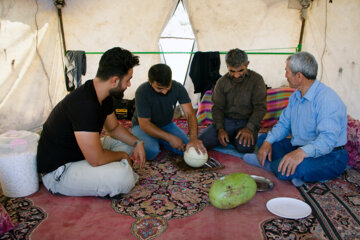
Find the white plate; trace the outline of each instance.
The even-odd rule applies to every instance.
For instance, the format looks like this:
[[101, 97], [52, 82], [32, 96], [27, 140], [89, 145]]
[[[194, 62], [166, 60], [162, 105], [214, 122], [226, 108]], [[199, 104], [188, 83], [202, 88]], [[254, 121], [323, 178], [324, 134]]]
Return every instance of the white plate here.
[[279, 198], [275, 198], [268, 201], [266, 204], [267, 209], [272, 213], [278, 216], [291, 219], [298, 219], [306, 217], [310, 215], [312, 211], [310, 206], [306, 203], [300, 200], [294, 198], [280, 197]]

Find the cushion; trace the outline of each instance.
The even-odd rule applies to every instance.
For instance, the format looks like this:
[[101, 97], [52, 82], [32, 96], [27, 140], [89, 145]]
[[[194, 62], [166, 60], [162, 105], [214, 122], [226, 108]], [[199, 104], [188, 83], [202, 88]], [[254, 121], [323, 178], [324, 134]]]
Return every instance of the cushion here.
[[261, 123], [261, 128], [270, 128], [274, 126], [277, 122], [278, 121], [282, 111], [288, 104], [290, 95], [297, 89], [290, 88], [288, 87], [285, 87], [281, 88], [267, 89], [267, 112], [264, 117]]
[[0, 204], [0, 235], [5, 233], [13, 229], [14, 227], [12, 222], [7, 212], [3, 206], [4, 205]]
[[[282, 88], [267, 89], [267, 112], [261, 124], [261, 128], [270, 128], [274, 126], [277, 122], [283, 109], [287, 106], [290, 95], [296, 90], [288, 87], [284, 87]], [[200, 102], [198, 109], [197, 114], [198, 125], [208, 125], [212, 123], [212, 116], [211, 109], [213, 104], [211, 98], [212, 94], [212, 90], [207, 90], [204, 95]]]
[[345, 145], [345, 149], [347, 150], [349, 157], [348, 165], [349, 165], [356, 169], [360, 169], [360, 122], [357, 120], [348, 115], [348, 119], [347, 138], [347, 144]]
[[200, 126], [204, 125], [208, 125], [212, 123], [213, 119], [212, 118], [212, 114], [211, 109], [213, 104], [211, 99], [212, 95], [212, 90], [207, 90], [204, 94], [200, 102], [196, 116], [197, 117], [198, 125]]

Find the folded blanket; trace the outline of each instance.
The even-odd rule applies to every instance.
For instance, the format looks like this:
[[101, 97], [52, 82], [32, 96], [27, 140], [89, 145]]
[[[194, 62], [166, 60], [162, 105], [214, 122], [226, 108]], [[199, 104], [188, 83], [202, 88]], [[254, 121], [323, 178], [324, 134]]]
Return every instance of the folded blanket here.
[[[278, 121], [282, 111], [288, 104], [289, 98], [296, 89], [291, 88], [287, 87], [283, 87], [281, 88], [267, 89], [267, 112], [263, 119], [261, 123], [261, 128], [265, 129], [266, 128], [270, 128], [274, 126]], [[211, 99], [212, 95], [212, 90], [205, 91], [205, 93], [200, 102], [197, 113], [198, 125], [208, 125], [212, 123], [212, 116], [211, 109], [213, 104]]]
[[196, 118], [197, 116], [198, 124], [199, 126], [204, 125], [208, 125], [212, 123], [212, 114], [211, 109], [213, 104], [211, 99], [212, 95], [212, 90], [207, 90], [204, 94], [200, 102], [197, 113]]
[[290, 95], [297, 89], [286, 87], [283, 88], [279, 88], [269, 89], [267, 91], [267, 112], [264, 117], [261, 123], [261, 128], [270, 128], [274, 126], [277, 122], [278, 121], [282, 111], [288, 104]]

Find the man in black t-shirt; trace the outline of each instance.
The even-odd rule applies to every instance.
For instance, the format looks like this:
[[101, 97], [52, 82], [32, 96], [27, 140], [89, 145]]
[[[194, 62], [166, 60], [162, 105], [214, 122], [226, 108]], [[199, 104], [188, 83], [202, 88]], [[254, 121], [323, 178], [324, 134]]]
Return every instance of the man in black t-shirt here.
[[[38, 172], [42, 174], [42, 180], [46, 188], [51, 192], [71, 196], [113, 196], [131, 191], [138, 178], [131, 165], [137, 165], [141, 168], [145, 161], [145, 152], [143, 143], [125, 128], [119, 124], [113, 111], [112, 96], [123, 96], [123, 92], [129, 87], [133, 72], [133, 67], [139, 64], [138, 56], [134, 56], [128, 50], [117, 47], [106, 51], [100, 60], [96, 77], [73, 91], [57, 104], [44, 124], [38, 146], [37, 159]], [[103, 127], [109, 135], [104, 138], [99, 138]]]
[[[180, 83], [172, 80], [172, 73], [170, 67], [165, 64], [156, 64], [149, 69], [148, 76], [149, 80], [138, 87], [135, 94], [136, 109], [132, 121], [133, 125], [132, 129], [132, 133], [144, 142], [147, 160], [153, 160], [160, 152], [160, 145], [173, 152], [182, 155], [186, 144], [186, 151], [192, 146], [199, 152], [206, 152], [204, 145], [198, 138], [197, 120], [190, 99], [186, 90]], [[189, 134], [189, 138], [172, 120], [177, 102], [179, 102], [183, 110], [188, 122]]]

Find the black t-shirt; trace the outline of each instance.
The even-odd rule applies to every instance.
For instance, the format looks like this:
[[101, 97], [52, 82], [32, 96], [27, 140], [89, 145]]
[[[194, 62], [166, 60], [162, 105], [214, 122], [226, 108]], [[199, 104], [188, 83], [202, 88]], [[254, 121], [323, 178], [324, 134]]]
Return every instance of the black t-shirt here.
[[77, 143], [74, 133], [76, 131], [97, 132], [101, 133], [106, 117], [113, 112], [113, 103], [111, 97], [108, 97], [103, 100], [102, 105], [99, 104], [92, 80], [91, 79], [68, 95], [61, 101], [57, 104], [50, 114], [44, 125], [38, 145], [37, 158], [37, 168], [39, 173], [45, 173], [50, 172], [67, 163], [83, 160], [85, 159]]
[[148, 82], [141, 84], [136, 91], [135, 96], [136, 109], [132, 120], [132, 125], [139, 125], [138, 121], [138, 117], [143, 118], [150, 118], [152, 123], [159, 127], [163, 127], [171, 122], [174, 114], [175, 107], [177, 102], [183, 104], [191, 102], [188, 94], [185, 88], [179, 83], [175, 81], [172, 81], [172, 86], [170, 90], [167, 95], [162, 95], [156, 92], [155, 91]]

